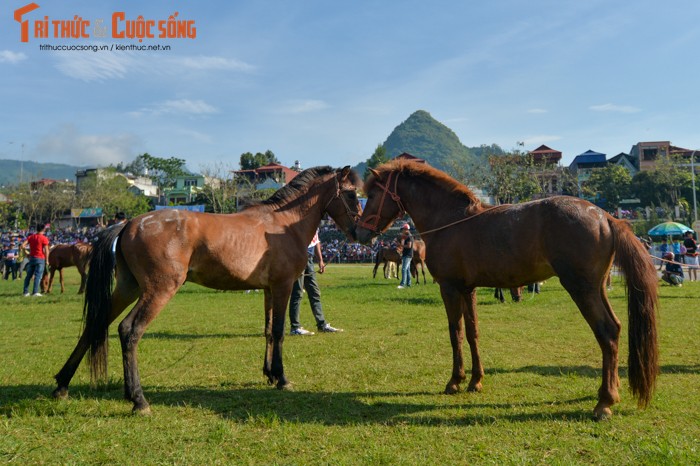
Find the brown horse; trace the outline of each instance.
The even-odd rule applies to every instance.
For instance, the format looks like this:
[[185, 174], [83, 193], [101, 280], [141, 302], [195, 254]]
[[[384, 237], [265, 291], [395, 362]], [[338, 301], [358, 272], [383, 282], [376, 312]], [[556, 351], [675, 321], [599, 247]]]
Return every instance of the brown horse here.
[[92, 245], [87, 243], [77, 243], [72, 245], [66, 244], [61, 244], [57, 245], [50, 250], [48, 261], [48, 273], [45, 273], [42, 279], [41, 286], [44, 293], [51, 293], [53, 285], [54, 275], [58, 269], [59, 275], [61, 289], [61, 293], [64, 293], [64, 286], [63, 267], [76, 266], [81, 276], [81, 282], [78, 294], [83, 294], [87, 278], [87, 271], [92, 251]]
[[[221, 290], [264, 289], [266, 347], [263, 371], [269, 382], [281, 390], [290, 386], [283, 369], [282, 352], [286, 311], [294, 281], [302, 274], [307, 262], [307, 247], [314, 235], [324, 214], [328, 213], [349, 238], [354, 238], [354, 225], [361, 210], [356, 193], [360, 178], [348, 167], [336, 170], [329, 167], [306, 169], [267, 200], [234, 214], [211, 214], [174, 210], [162, 210], [148, 213], [106, 230], [95, 245], [88, 278], [84, 311], [85, 328], [72, 354], [56, 377], [57, 387], [53, 396], [64, 399], [68, 393], [68, 385], [89, 347], [92, 381], [104, 378], [106, 369], [108, 327], [134, 300], [138, 301], [118, 327], [123, 356], [125, 396], [134, 403], [133, 412], [146, 414], [151, 411], [141, 386], [137, 363], [137, 346], [147, 327], [186, 281]], [[112, 283], [116, 264], [116, 282], [112, 291]]]
[[420, 281], [418, 271], [418, 265], [422, 273], [423, 279], [423, 283], [426, 284], [425, 271], [426, 264], [425, 260], [426, 256], [425, 249], [425, 242], [420, 239], [416, 239], [413, 243], [413, 258], [410, 265], [411, 273], [414, 278], [415, 276], [416, 284], [420, 284]]
[[[373, 271], [373, 278], [376, 278], [376, 273], [378, 268], [381, 263], [385, 263], [383, 269], [385, 278], [390, 278], [387, 272], [387, 268], [391, 262], [392, 263], [395, 264], [396, 269], [401, 260], [401, 254], [399, 250], [394, 246], [388, 246], [380, 249], [377, 253], [375, 259], [375, 265]], [[398, 279], [398, 272], [397, 277]]]
[[406, 211], [410, 215], [426, 244], [428, 269], [439, 284], [442, 298], [447, 312], [453, 355], [453, 372], [444, 392], [455, 393], [466, 378], [462, 346], [464, 324], [473, 362], [468, 391], [481, 391], [484, 373], [478, 350], [478, 330], [475, 287], [513, 288], [525, 283], [533, 283], [556, 275], [571, 296], [593, 332], [602, 351], [602, 381], [594, 414], [597, 419], [604, 419], [612, 415], [610, 407], [619, 400], [618, 347], [621, 325], [607, 298], [605, 281], [614, 259], [626, 277], [628, 298], [629, 338], [628, 375], [631, 389], [641, 407], [647, 406], [651, 399], [658, 371], [658, 349], [656, 323], [656, 308], [658, 304], [657, 275], [648, 253], [626, 223], [616, 219], [592, 204], [578, 198], [559, 196], [521, 204], [492, 207], [483, 206], [469, 189], [435, 168], [410, 162], [392, 161], [371, 172], [364, 189], [368, 199], [356, 231], [358, 240], [367, 243]]

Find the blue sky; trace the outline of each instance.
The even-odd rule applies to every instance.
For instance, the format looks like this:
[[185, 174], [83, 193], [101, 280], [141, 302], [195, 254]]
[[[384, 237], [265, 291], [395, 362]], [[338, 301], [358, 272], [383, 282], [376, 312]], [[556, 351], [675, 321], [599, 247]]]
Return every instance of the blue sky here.
[[[28, 14], [30, 41], [20, 42], [20, 24], [13, 19], [13, 12], [31, 1], [4, 1], [0, 13], [0, 158], [21, 159], [38, 161], [88, 165], [129, 162], [144, 151], [159, 157], [181, 157], [194, 172], [219, 165], [236, 169], [241, 152], [272, 150], [285, 165], [299, 160], [303, 166], [355, 164], [366, 159], [393, 129], [419, 108], [450, 127], [467, 147], [495, 143], [510, 151], [521, 140], [529, 151], [543, 143], [564, 153], [564, 164], [589, 148], [613, 156], [640, 141], [669, 140], [676, 146], [700, 149], [697, 111], [700, 107], [700, 4], [696, 0], [615, 2], [603, 1], [367, 1], [345, 2], [312, 1], [148, 2], [124, 1], [36, 1], [40, 8]], [[159, 22], [178, 11], [178, 20], [195, 20], [196, 38], [113, 39], [93, 37], [94, 19], [104, 19], [110, 36], [112, 13], [119, 11], [134, 20], [140, 15]], [[32, 37], [35, 20], [72, 20], [76, 15], [91, 21], [89, 38], [40, 39]], [[168, 45], [170, 51], [44, 51], [39, 45]]]

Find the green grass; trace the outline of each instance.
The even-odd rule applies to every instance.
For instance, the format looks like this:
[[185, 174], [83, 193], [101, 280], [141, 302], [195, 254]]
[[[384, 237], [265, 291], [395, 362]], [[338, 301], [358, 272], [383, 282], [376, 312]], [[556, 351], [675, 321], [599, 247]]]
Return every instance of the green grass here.
[[[261, 372], [264, 351], [262, 293], [223, 293], [187, 284], [151, 325], [138, 349], [142, 382], [154, 414], [146, 418], [131, 415], [131, 403], [123, 400], [121, 357], [115, 324], [111, 327], [110, 384], [100, 389], [90, 389], [88, 370], [83, 364], [74, 378], [68, 401], [51, 400], [53, 377], [73, 349], [80, 330], [82, 301], [76, 294], [79, 279], [74, 269], [67, 269], [67, 294], [23, 299], [19, 282], [0, 282], [0, 462], [16, 464], [77, 463], [148, 464], [272, 463], [277, 464], [573, 464], [700, 464], [699, 283], [688, 283], [682, 288], [661, 287], [660, 330], [662, 371], [651, 407], [639, 411], [626, 385], [626, 311], [623, 285], [616, 281], [610, 298], [623, 326], [621, 349], [622, 402], [613, 408], [614, 416], [608, 423], [591, 421], [600, 379], [600, 351], [589, 328], [555, 278], [548, 281], [539, 295], [518, 303], [497, 304], [486, 289], [479, 292], [480, 348], [486, 374], [483, 393], [441, 394], [452, 367], [446, 319], [436, 284], [397, 291], [395, 281], [372, 279], [370, 266], [332, 266], [320, 277], [326, 318], [345, 333], [285, 338], [284, 366], [295, 390], [284, 393], [268, 386]], [[302, 304], [302, 324], [315, 328], [306, 299]]]

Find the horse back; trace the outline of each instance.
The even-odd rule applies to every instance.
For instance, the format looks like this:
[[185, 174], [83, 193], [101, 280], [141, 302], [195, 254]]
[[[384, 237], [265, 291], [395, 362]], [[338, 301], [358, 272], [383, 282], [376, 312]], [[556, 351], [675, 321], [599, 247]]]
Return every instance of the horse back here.
[[558, 196], [540, 200], [484, 210], [465, 222], [427, 236], [426, 262], [431, 273], [439, 278], [463, 278], [468, 285], [510, 288], [546, 279], [559, 273], [564, 264], [577, 269], [588, 269], [596, 273], [609, 267], [613, 252], [613, 234], [608, 220], [610, 216], [600, 208], [584, 200], [566, 196]]

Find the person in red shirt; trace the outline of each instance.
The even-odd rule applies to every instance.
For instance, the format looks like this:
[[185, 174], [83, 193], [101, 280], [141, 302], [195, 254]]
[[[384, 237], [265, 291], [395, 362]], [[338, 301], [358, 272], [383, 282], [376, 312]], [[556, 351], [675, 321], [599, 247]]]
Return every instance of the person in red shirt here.
[[29, 290], [29, 286], [32, 276], [34, 277], [33, 293], [32, 296], [42, 296], [40, 292], [40, 284], [49, 255], [49, 239], [44, 235], [45, 225], [38, 223], [35, 234], [29, 236], [22, 245], [23, 249], [29, 246], [29, 262], [26, 268], [26, 275], [24, 283], [24, 296], [30, 296]]

